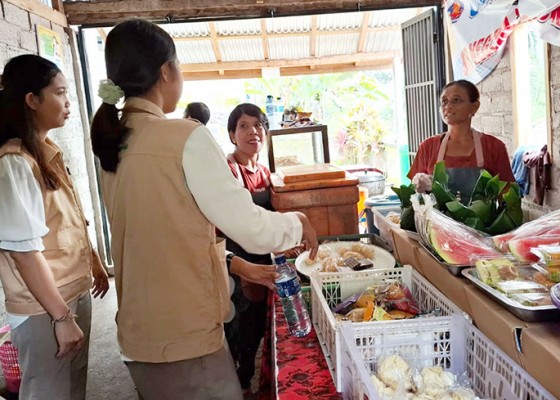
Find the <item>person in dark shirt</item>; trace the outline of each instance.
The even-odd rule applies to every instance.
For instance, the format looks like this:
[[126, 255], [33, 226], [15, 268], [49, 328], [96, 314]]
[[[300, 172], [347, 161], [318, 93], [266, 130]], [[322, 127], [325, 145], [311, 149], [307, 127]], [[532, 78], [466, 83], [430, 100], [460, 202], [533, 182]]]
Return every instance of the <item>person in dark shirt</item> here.
[[204, 125], [206, 125], [210, 118], [210, 111], [206, 104], [199, 102], [192, 102], [187, 105], [184, 114], [184, 118], [196, 120], [200, 122]]

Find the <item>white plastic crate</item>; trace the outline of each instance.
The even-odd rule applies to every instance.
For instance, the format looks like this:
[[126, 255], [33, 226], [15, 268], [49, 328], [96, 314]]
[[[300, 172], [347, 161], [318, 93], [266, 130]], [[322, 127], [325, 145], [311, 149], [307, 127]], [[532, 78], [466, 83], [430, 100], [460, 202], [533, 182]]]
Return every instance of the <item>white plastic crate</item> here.
[[[340, 369], [340, 322], [336, 321], [331, 309], [349, 296], [359, 291], [365, 290], [368, 286], [389, 280], [398, 280], [408, 286], [422, 311], [429, 311], [437, 308], [441, 309], [442, 315], [463, 314], [463, 312], [448, 299], [441, 292], [418, 273], [411, 266], [404, 266], [403, 268], [366, 270], [357, 272], [333, 273], [323, 273], [311, 275], [311, 296], [313, 324], [332, 376], [337, 390], [340, 390], [341, 380], [337, 371]], [[354, 323], [356, 325], [374, 325], [392, 323], [394, 321], [372, 321], [374, 322]], [[398, 321], [404, 324], [416, 324], [417, 319]], [[437, 319], [443, 317], [427, 317], [423, 319]]]
[[385, 216], [392, 211], [400, 213], [400, 206], [395, 207], [388, 207], [382, 208], [372, 207], [373, 223], [379, 231], [379, 235], [386, 241], [391, 251], [394, 247], [392, 235], [392, 230], [399, 228], [399, 224], [394, 223]]
[[555, 400], [554, 396], [545, 389], [467, 320], [456, 315], [436, 319], [418, 319], [416, 325], [409, 324], [401, 325], [391, 322], [379, 325], [358, 325], [346, 323], [341, 327], [341, 355], [342, 359], [341, 376], [342, 380], [341, 391], [345, 400], [382, 400], [381, 396], [376, 390], [370, 378], [376, 371], [378, 361], [390, 354], [401, 354], [413, 367], [440, 366], [458, 376], [466, 372], [475, 393], [481, 398], [499, 400]]

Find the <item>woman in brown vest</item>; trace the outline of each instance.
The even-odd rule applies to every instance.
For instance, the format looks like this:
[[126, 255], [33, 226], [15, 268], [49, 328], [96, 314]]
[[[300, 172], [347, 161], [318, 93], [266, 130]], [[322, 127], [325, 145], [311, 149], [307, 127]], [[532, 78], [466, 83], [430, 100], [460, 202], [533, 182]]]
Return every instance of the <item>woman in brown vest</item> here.
[[[318, 247], [316, 235], [307, 218], [301, 213], [275, 213], [254, 205], [250, 194], [231, 174], [225, 156], [206, 127], [196, 121], [185, 119], [167, 119], [164, 115], [175, 110], [183, 88], [183, 78], [172, 37], [155, 24], [141, 20], [128, 20], [114, 27], [107, 37], [105, 51], [108, 81], [102, 82], [100, 93], [104, 103], [99, 107], [92, 124], [92, 146], [101, 163], [103, 195], [111, 224], [111, 237], [119, 311], [117, 317], [119, 346], [137, 388], [145, 400], [168, 399], [243, 399], [233, 363], [224, 340], [223, 323], [231, 309], [228, 272], [239, 275], [251, 282], [271, 287], [276, 276], [274, 267], [254, 264], [225, 253], [225, 242], [214, 235], [216, 227], [251, 253], [283, 251], [304, 242], [314, 258]], [[116, 106], [122, 96], [125, 101], [121, 116]]]
[[36, 55], [23, 55], [11, 59], [4, 68], [0, 98], [0, 191], [2, 198], [0, 210], [0, 276], [6, 299], [7, 319], [12, 329], [12, 339], [19, 351], [19, 363], [23, 373], [19, 399], [85, 399], [91, 307], [90, 291], [93, 271], [93, 295], [103, 297], [109, 288], [107, 275], [88, 239], [86, 221], [59, 149], [47, 136], [50, 130], [64, 125], [70, 113], [66, 79], [58, 67], [51, 62]]

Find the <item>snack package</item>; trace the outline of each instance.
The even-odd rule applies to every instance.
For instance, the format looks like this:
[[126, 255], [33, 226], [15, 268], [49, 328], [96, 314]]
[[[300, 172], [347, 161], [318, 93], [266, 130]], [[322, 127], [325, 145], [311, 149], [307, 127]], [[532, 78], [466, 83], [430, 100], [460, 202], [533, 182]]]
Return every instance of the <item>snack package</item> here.
[[493, 259], [479, 259], [475, 261], [475, 265], [479, 279], [484, 283], [492, 287], [496, 287], [496, 283], [506, 280], [511, 280], [519, 278], [519, 271], [516, 265], [510, 260], [504, 257]]

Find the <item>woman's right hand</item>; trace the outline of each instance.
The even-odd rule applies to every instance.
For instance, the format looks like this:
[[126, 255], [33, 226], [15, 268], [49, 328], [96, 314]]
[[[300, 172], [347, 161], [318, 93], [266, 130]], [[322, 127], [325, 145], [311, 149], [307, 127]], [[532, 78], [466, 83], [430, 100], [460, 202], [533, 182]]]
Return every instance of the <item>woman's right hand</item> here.
[[75, 321], [74, 319], [69, 321], [61, 322], [56, 322], [54, 325], [55, 336], [58, 344], [58, 350], [56, 357], [60, 359], [68, 355], [68, 354], [79, 350], [83, 347], [85, 339], [84, 334]]
[[309, 250], [309, 259], [314, 260], [317, 254], [319, 245], [316, 233], [309, 220], [302, 212], [296, 212], [296, 213], [302, 224], [302, 242], [305, 246], [305, 250]]

